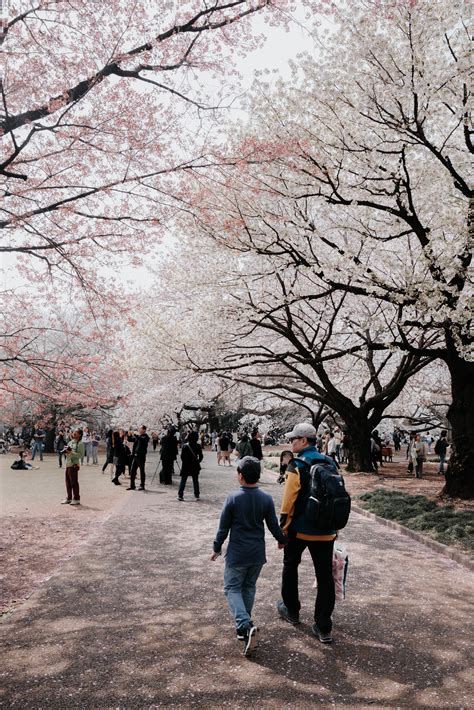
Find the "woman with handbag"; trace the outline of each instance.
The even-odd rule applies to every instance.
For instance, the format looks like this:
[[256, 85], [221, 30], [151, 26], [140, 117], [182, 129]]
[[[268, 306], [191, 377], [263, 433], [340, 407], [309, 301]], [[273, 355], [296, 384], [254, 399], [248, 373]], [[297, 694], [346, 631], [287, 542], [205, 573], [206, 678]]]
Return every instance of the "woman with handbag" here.
[[193, 481], [194, 495], [196, 500], [200, 499], [199, 474], [201, 467], [201, 462], [203, 458], [202, 448], [198, 442], [198, 432], [192, 431], [188, 434], [187, 441], [182, 448], [181, 453], [181, 459], [182, 463], [181, 472], [181, 480], [178, 493], [178, 501], [184, 501], [183, 496], [188, 476], [191, 476]]

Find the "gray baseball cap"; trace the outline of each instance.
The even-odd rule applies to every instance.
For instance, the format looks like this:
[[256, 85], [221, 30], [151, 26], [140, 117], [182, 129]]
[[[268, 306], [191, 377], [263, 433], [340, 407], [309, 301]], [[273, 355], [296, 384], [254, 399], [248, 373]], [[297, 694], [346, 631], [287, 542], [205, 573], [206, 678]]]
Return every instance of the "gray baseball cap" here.
[[295, 425], [292, 431], [285, 434], [286, 439], [301, 438], [303, 437], [308, 438], [316, 438], [317, 432], [314, 426], [308, 423], [300, 423]]

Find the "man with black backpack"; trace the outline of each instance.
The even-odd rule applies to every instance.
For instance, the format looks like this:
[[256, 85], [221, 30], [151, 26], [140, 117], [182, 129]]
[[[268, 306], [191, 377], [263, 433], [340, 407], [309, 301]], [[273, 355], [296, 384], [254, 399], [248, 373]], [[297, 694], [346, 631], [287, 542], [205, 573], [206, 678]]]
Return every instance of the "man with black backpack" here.
[[284, 551], [284, 562], [282, 578], [282, 599], [277, 602], [278, 614], [292, 625], [300, 623], [299, 615], [300, 605], [298, 590], [298, 569], [304, 549], [308, 548], [312, 558], [317, 580], [317, 595], [315, 603], [313, 633], [323, 643], [332, 643], [332, 614], [335, 602], [335, 593], [332, 568], [334, 542], [337, 530], [345, 526], [350, 510], [350, 498], [345, 490], [343, 480], [333, 459], [318, 452], [316, 445], [316, 429], [311, 424], [299, 423], [286, 436], [291, 442], [294, 459], [288, 464], [281, 510], [280, 526], [290, 540]]

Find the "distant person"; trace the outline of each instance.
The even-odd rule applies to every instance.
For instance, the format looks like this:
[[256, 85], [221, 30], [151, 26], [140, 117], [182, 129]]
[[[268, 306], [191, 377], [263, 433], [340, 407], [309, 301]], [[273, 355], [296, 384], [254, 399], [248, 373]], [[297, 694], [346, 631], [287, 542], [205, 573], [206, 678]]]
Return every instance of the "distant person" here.
[[253, 449], [249, 440], [248, 434], [243, 433], [235, 448], [236, 453], [240, 460], [246, 456], [253, 456]]
[[151, 439], [152, 443], [153, 451], [156, 451], [157, 446], [159, 442], [159, 437], [158, 435], [154, 430], [151, 434]]
[[143, 424], [139, 430], [138, 434], [128, 438], [133, 440], [132, 458], [130, 466], [130, 485], [127, 490], [135, 490], [135, 481], [138, 470], [140, 470], [140, 485], [138, 490], [145, 490], [145, 479], [146, 481], [145, 467], [148, 445], [150, 438], [146, 431], [147, 427]]
[[91, 436], [92, 454], [92, 461], [93, 465], [98, 465], [98, 449], [100, 441], [100, 436], [97, 431], [93, 431]]
[[329, 434], [329, 438], [327, 442], [327, 455], [331, 457], [335, 462], [338, 460], [337, 453], [337, 442], [335, 437], [334, 432], [331, 431]]
[[263, 458], [262, 446], [260, 441], [259, 436], [258, 430], [253, 430], [251, 436], [250, 442], [252, 449], [252, 455], [256, 458], [261, 461]]
[[293, 458], [293, 452], [288, 450], [283, 450], [280, 455], [279, 476], [277, 482], [280, 484], [284, 483], [286, 478], [286, 473], [288, 465]]
[[34, 443], [33, 445], [31, 461], [35, 459], [36, 452], [38, 451], [40, 456], [40, 461], [43, 461], [43, 456], [44, 442], [46, 434], [45, 430], [38, 424], [34, 431], [33, 438]]
[[415, 468], [415, 474], [416, 478], [422, 478], [423, 472], [423, 464], [426, 460], [428, 455], [427, 444], [422, 440], [420, 435], [416, 434], [414, 442]]
[[373, 450], [374, 455], [373, 462], [376, 471], [377, 469], [377, 464], [383, 467], [383, 463], [382, 450], [383, 445], [382, 440], [378, 432], [378, 430], [374, 430], [371, 436], [376, 445]]
[[64, 454], [64, 450], [67, 444], [66, 437], [64, 431], [60, 430], [57, 435], [54, 442], [55, 450], [58, 455], [59, 468], [62, 468], [62, 462]]
[[113, 430], [109, 429], [106, 433], [105, 442], [106, 440], [106, 456], [105, 461], [102, 467], [102, 473], [104, 473], [108, 466], [110, 467], [111, 479], [113, 476]]
[[237, 477], [241, 488], [228, 496], [221, 514], [219, 526], [210, 559], [214, 561], [221, 554], [222, 546], [230, 531], [230, 539], [227, 549], [224, 576], [224, 590], [236, 627], [237, 638], [244, 642], [244, 655], [249, 656], [256, 647], [258, 640], [258, 627], [253, 624], [252, 613], [256, 590], [256, 584], [262, 568], [266, 561], [265, 550], [265, 523], [282, 548], [288, 541], [280, 529], [276, 515], [273, 501], [270, 495], [258, 488], [261, 469], [261, 464], [256, 458], [247, 456], [238, 461]]
[[83, 434], [82, 442], [84, 446], [84, 457], [81, 463], [81, 465], [86, 458], [86, 463], [89, 467], [92, 459], [92, 436], [89, 427], [85, 427]]
[[[219, 443], [220, 459], [223, 463], [224, 467], [227, 460], [228, 465], [231, 466], [230, 457], [231, 452], [230, 447], [230, 437], [225, 431], [219, 438]], [[217, 462], [220, 464], [220, 461]]]
[[31, 464], [26, 461], [27, 455], [26, 451], [20, 451], [18, 454], [18, 458], [11, 464], [10, 468], [13, 470], [30, 470], [34, 468], [38, 469], [40, 467], [35, 467]]
[[434, 452], [439, 458], [439, 465], [438, 474], [445, 474], [444, 466], [446, 459], [446, 455], [448, 447], [447, 431], [442, 429], [440, 436], [436, 442]]
[[196, 500], [200, 500], [199, 476], [203, 454], [201, 445], [198, 442], [198, 433], [192, 430], [188, 435], [186, 443], [182, 446], [181, 453], [181, 480], [178, 492], [178, 500], [183, 501], [185, 488], [188, 477], [191, 476], [193, 483], [194, 496]]
[[177, 458], [178, 452], [178, 442], [176, 438], [174, 430], [171, 428], [161, 440], [161, 445], [160, 456], [162, 464], [160, 475], [160, 483], [166, 485], [172, 485], [172, 478], [174, 467], [174, 463]]
[[78, 476], [80, 467], [80, 462], [84, 457], [84, 445], [82, 442], [82, 437], [83, 433], [82, 429], [76, 429], [72, 435], [72, 439], [69, 441], [65, 450], [66, 458], [65, 480], [67, 496], [62, 502], [63, 504], [80, 505], [80, 493]]

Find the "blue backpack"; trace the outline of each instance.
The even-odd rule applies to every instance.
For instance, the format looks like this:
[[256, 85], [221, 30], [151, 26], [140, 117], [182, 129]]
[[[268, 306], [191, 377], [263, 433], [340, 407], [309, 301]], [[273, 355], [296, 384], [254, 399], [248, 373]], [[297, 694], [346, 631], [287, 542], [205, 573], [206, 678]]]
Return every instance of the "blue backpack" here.
[[345, 488], [344, 479], [335, 467], [324, 463], [320, 463], [312, 466], [310, 470], [310, 477], [305, 512], [306, 517], [320, 529], [325, 530], [340, 530], [346, 526], [351, 511], [351, 499]]

